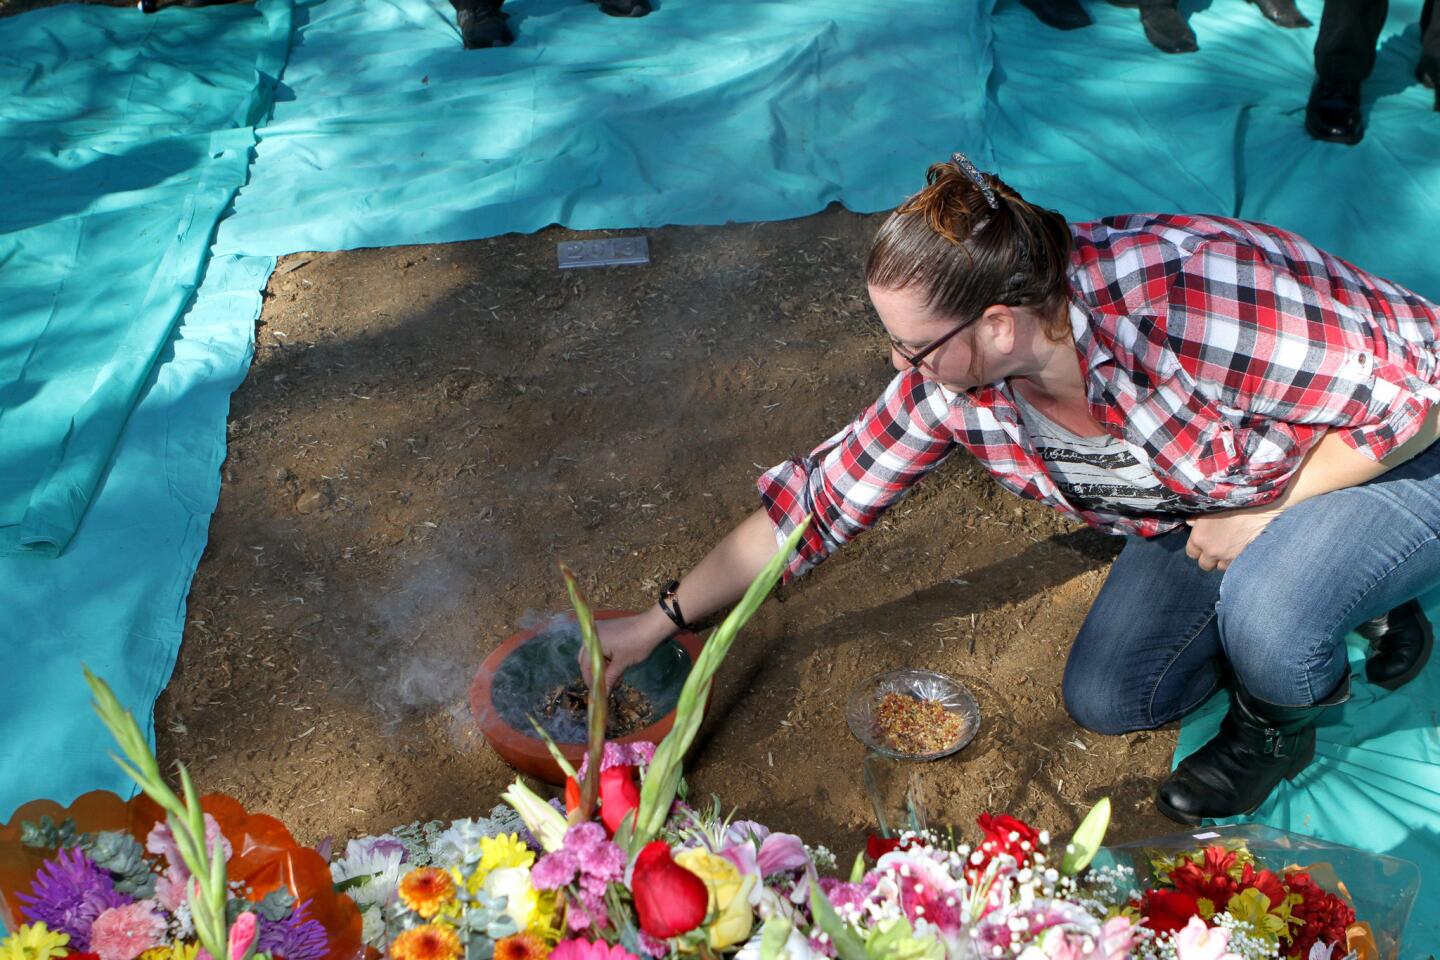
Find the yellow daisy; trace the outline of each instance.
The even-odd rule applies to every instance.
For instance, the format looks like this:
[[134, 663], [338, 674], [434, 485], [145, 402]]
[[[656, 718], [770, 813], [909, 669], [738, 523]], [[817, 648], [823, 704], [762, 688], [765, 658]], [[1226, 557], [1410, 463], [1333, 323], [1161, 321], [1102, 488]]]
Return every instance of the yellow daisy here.
[[50, 960], [68, 955], [69, 935], [63, 932], [49, 930], [44, 922], [21, 926], [11, 935], [0, 941], [0, 960]]
[[485, 837], [480, 840], [481, 859], [476, 871], [483, 875], [497, 869], [520, 867], [527, 868], [533, 865], [535, 859], [533, 851], [520, 840], [518, 834], [501, 834], [494, 837]]

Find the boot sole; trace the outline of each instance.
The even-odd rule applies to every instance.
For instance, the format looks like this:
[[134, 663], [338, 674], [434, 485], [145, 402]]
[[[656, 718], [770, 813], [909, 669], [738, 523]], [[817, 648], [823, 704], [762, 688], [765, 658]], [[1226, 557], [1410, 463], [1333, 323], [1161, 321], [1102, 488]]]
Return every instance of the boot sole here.
[[1427, 664], [1433, 649], [1434, 641], [1433, 627], [1428, 621], [1428, 616], [1423, 628], [1424, 643], [1418, 660], [1411, 668], [1401, 675], [1383, 682], [1373, 681], [1375, 685], [1392, 692], [1416, 678]]

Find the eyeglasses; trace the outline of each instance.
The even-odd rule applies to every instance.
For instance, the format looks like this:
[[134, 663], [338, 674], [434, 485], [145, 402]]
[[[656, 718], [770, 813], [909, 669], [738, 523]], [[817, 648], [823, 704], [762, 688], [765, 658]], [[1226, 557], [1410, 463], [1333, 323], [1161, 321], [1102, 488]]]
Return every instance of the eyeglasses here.
[[970, 326], [970, 321], [966, 320], [959, 323], [952, 329], [944, 335], [925, 346], [917, 353], [912, 355], [906, 352], [893, 337], [889, 337], [889, 342], [891, 349], [909, 363], [912, 368], [919, 368], [923, 360], [937, 350], [955, 336]]

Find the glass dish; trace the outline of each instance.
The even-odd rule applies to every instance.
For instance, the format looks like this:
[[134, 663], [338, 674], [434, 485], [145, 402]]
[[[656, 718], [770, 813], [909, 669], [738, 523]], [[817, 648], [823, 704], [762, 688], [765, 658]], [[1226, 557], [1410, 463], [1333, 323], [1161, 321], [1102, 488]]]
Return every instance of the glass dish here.
[[[860, 683], [852, 692], [845, 709], [846, 720], [853, 735], [873, 751], [883, 756], [904, 760], [933, 760], [956, 753], [971, 742], [979, 729], [980, 715], [977, 701], [965, 686], [952, 678], [933, 671], [914, 669], [901, 669], [879, 673]], [[962, 726], [958, 737], [946, 747], [932, 752], [912, 754], [898, 751], [883, 742], [876, 727], [875, 715], [882, 698], [891, 692], [919, 700], [933, 700], [941, 704], [946, 711], [961, 718]]]

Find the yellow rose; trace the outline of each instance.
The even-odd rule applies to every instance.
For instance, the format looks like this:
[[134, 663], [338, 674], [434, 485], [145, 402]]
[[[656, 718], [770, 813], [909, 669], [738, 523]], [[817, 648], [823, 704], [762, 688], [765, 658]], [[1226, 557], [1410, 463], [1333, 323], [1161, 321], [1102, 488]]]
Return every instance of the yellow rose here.
[[505, 912], [521, 931], [529, 927], [540, 905], [538, 895], [531, 883], [529, 869], [522, 867], [506, 867], [490, 871], [481, 888], [486, 895], [493, 897], [506, 897]]
[[737, 868], [728, 860], [700, 847], [683, 851], [674, 857], [676, 863], [699, 876], [706, 885], [708, 896], [708, 938], [711, 949], [721, 950], [745, 941], [751, 933], [754, 917], [749, 901], [749, 895], [756, 881], [754, 876], [741, 877]]

